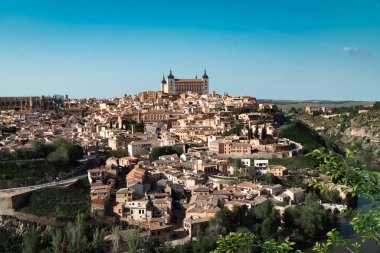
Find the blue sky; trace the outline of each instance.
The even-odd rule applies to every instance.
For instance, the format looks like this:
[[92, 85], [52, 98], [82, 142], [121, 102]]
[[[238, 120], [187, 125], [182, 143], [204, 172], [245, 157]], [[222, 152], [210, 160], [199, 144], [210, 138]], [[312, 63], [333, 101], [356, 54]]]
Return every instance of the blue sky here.
[[175, 1], [115, 0], [102, 1], [67, 0], [63, 1], [33, 0], [0, 0], [0, 96], [17, 96], [67, 94], [71, 97], [119, 97], [125, 94], [134, 94], [142, 90], [158, 90], [163, 74], [167, 75], [170, 68], [176, 77], [192, 77], [206, 69], [210, 78], [210, 89], [221, 93], [227, 92], [233, 95], [248, 94], [258, 98], [291, 99], [374, 100], [380, 100], [380, 0], [318, 0], [285, 0], [217, 1], [179, 0]]

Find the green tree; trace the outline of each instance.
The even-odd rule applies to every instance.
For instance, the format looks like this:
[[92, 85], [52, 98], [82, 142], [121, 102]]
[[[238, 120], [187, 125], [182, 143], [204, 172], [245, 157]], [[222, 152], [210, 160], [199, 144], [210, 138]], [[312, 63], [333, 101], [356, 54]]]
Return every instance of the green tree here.
[[218, 211], [213, 219], [215, 223], [222, 224], [224, 227], [226, 231], [226, 233], [228, 233], [233, 230], [234, 227], [233, 212], [226, 208], [222, 208], [222, 209]]
[[155, 238], [149, 237], [147, 241], [143, 244], [144, 253], [156, 253], [157, 251], [156, 249], [160, 246], [160, 242]]
[[[330, 180], [335, 184], [344, 184], [348, 187], [345, 191], [346, 194], [354, 197], [360, 195], [360, 196], [369, 200], [379, 201], [380, 197], [378, 193], [380, 192], [380, 180], [379, 176], [358, 166], [357, 166], [354, 155], [347, 149], [344, 157], [322, 148], [314, 151], [309, 155], [317, 159], [321, 162], [318, 167], [319, 171], [329, 176]], [[368, 213], [364, 213], [359, 211], [353, 212], [353, 218], [351, 222], [356, 233], [361, 233], [363, 241], [367, 239], [373, 239], [380, 246], [380, 206], [376, 203]], [[315, 180], [311, 185], [323, 192], [331, 189], [322, 181]], [[341, 241], [334, 231], [330, 239], [330, 244], [339, 244]], [[320, 252], [324, 252], [330, 245], [318, 243], [314, 247]], [[360, 245], [352, 245], [353, 248], [360, 248]]]
[[34, 227], [30, 229], [23, 235], [22, 249], [22, 253], [37, 253], [38, 251], [39, 237], [37, 232]]
[[254, 252], [253, 248], [257, 240], [256, 236], [255, 235], [251, 233], [232, 232], [227, 235], [228, 236], [222, 237], [220, 237], [216, 243], [217, 244], [217, 248], [212, 252], [215, 253], [228, 253], [232, 252], [247, 253]]
[[272, 174], [268, 172], [268, 173], [264, 174], [266, 175], [261, 176], [261, 179], [263, 183], [270, 184], [280, 184], [281, 182], [281, 180], [276, 176], [275, 176]]
[[192, 253], [193, 251], [193, 243], [192, 241], [188, 241], [183, 244], [179, 245], [176, 246], [174, 250], [175, 253]]
[[281, 223], [280, 216], [278, 212], [274, 207], [273, 203], [271, 201], [267, 200], [262, 203], [255, 208], [254, 211], [256, 218], [261, 222], [258, 222], [258, 225], [256, 229], [260, 238], [267, 240], [268, 239], [277, 238], [278, 234], [278, 232], [277, 234], [278, 228]]
[[67, 165], [69, 162], [69, 157], [68, 150], [63, 147], [59, 147], [53, 152], [48, 155], [47, 160], [47, 161], [55, 166], [62, 165]]
[[91, 242], [91, 246], [94, 251], [94, 252], [98, 253], [103, 251], [104, 245], [104, 239], [106, 232], [104, 229], [105, 228], [101, 228], [97, 227], [93, 235], [92, 241]]
[[253, 132], [254, 137], [259, 138], [259, 125], [257, 122], [255, 128], [254, 134]]
[[128, 252], [139, 252], [137, 251], [143, 248], [143, 243], [139, 236], [139, 234], [138, 230], [137, 230], [131, 229], [133, 230], [129, 230], [127, 234], [127, 242]]
[[240, 170], [243, 164], [242, 163], [241, 159], [233, 159], [232, 164], [234, 168], [234, 172], [235, 176], [240, 176]]
[[329, 211], [325, 210], [320, 204], [313, 200], [314, 201], [307, 201], [305, 205], [286, 209], [284, 215], [284, 226], [285, 230], [294, 241], [302, 245], [309, 245], [319, 238], [323, 237], [325, 233], [326, 233], [336, 225], [336, 219], [334, 215]]
[[[58, 138], [53, 141], [52, 145], [54, 148], [54, 152], [52, 153], [57, 153], [53, 156], [57, 159], [55, 160], [60, 160], [60, 158], [62, 162], [70, 163], [71, 164], [75, 162], [77, 160], [83, 157], [83, 152], [82, 148], [78, 145], [75, 145], [69, 141], [65, 139], [61, 138]], [[61, 156], [58, 155], [61, 154]], [[48, 159], [49, 161], [49, 156]]]
[[61, 229], [57, 229], [54, 233], [52, 239], [52, 251], [55, 253], [61, 253], [61, 245], [63, 238], [63, 234]]
[[120, 240], [121, 240], [120, 227], [118, 226], [114, 226], [112, 229], [113, 240], [112, 241], [112, 253], [116, 253], [119, 252]]
[[[270, 240], [262, 241], [253, 234], [251, 233], [232, 232], [224, 237], [220, 237], [217, 242], [217, 248], [212, 253], [247, 253], [251, 252], [274, 253], [285, 253], [294, 252], [293, 245], [295, 244], [286, 240], [280, 243], [274, 240]], [[296, 253], [302, 253], [297, 250]]]
[[210, 252], [214, 247], [214, 241], [210, 240], [209, 234], [206, 232], [202, 230], [198, 230], [196, 238], [198, 239], [196, 241], [193, 245], [193, 252], [206, 253]]
[[267, 129], [266, 124], [265, 122], [261, 132], [261, 139], [265, 140], [267, 137]]
[[76, 221], [74, 226], [69, 227], [66, 232], [66, 233], [68, 240], [68, 252], [71, 253], [82, 252], [86, 250], [88, 245], [87, 238], [85, 235], [85, 228], [84, 215], [79, 213], [76, 217]]
[[253, 134], [252, 128], [249, 127], [248, 132], [248, 139], [250, 140], [254, 137]]
[[320, 193], [320, 198], [321, 196], [322, 201], [330, 203], [340, 203], [341, 201], [340, 194], [338, 190], [334, 189], [332, 190], [324, 191]]
[[169, 155], [176, 154], [179, 156], [184, 152], [177, 147], [165, 146], [163, 147], [154, 147], [151, 151], [150, 155], [150, 159], [153, 161], [158, 160], [159, 157], [165, 155]]
[[53, 146], [51, 145], [46, 144], [46, 143], [43, 139], [40, 139], [32, 141], [32, 148], [33, 152], [37, 155], [35, 156], [41, 158], [46, 158], [50, 152], [51, 153], [53, 150]]

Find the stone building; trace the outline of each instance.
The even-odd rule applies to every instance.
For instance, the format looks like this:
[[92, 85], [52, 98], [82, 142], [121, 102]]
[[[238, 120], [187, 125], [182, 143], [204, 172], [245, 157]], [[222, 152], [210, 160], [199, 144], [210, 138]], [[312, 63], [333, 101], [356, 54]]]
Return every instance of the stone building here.
[[38, 110], [36, 111], [52, 110], [63, 104], [64, 101], [62, 96], [57, 95], [52, 97], [50, 96], [41, 96], [19, 97], [0, 97], [0, 110], [17, 110], [15, 111], [24, 110]]
[[176, 79], [172, 73], [170, 69], [170, 73], [167, 77], [167, 81], [164, 76], [163, 79], [161, 83], [161, 91], [164, 93], [174, 94], [178, 94], [190, 92], [200, 94], [208, 94], [209, 92], [209, 78], [205, 69], [203, 77], [201, 78], [197, 78], [197, 76], [193, 79]]

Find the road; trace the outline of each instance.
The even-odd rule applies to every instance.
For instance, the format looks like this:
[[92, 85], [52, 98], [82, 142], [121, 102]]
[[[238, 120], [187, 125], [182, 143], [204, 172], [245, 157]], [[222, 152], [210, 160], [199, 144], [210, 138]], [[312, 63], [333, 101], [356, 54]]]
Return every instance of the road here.
[[76, 180], [81, 179], [87, 177], [87, 173], [82, 175], [81, 175], [67, 179], [62, 180], [55, 182], [46, 183], [37, 185], [23, 187], [11, 188], [5, 189], [1, 189], [0, 192], [12, 192], [23, 191], [34, 190], [49, 187], [63, 185], [75, 182]]

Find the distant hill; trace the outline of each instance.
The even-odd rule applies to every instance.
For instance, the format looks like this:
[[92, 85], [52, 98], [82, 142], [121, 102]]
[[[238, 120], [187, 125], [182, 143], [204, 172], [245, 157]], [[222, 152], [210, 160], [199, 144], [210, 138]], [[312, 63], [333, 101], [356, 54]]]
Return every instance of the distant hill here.
[[368, 107], [373, 105], [375, 101], [341, 101], [319, 100], [282, 100], [262, 99], [258, 99], [259, 104], [260, 103], [271, 103], [275, 104], [281, 109], [285, 112], [288, 112], [292, 107], [298, 109], [303, 109], [308, 106], [315, 107], [325, 107], [329, 108], [342, 107], [363, 106]]
[[372, 110], [352, 111], [347, 114], [335, 115], [337, 116], [329, 118], [318, 115], [296, 114], [291, 116], [293, 119], [301, 121], [305, 123], [317, 131], [320, 135], [324, 137], [326, 141], [336, 145], [342, 149], [347, 148], [354, 152], [359, 162], [367, 165], [371, 169], [380, 171], [380, 110], [370, 109]]

